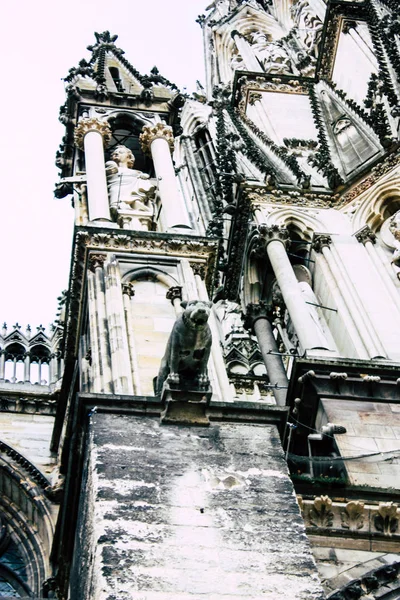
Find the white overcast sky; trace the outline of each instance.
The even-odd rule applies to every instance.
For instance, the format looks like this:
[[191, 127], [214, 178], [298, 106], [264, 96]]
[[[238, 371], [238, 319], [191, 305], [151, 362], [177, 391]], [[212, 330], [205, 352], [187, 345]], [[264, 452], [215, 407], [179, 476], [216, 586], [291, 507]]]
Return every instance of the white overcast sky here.
[[65, 3], [48, 0], [20, 0], [14, 3], [8, 2], [3, 9], [3, 55], [0, 80], [2, 88], [0, 96], [1, 132], [0, 150], [1, 210], [0, 254], [1, 261], [0, 326], [5, 320], [10, 328], [16, 321], [25, 328], [28, 323], [34, 328], [40, 324], [47, 326], [55, 317], [58, 296], [62, 289], [67, 288], [72, 238], [73, 211], [68, 198], [57, 200], [53, 198], [54, 185], [58, 178], [58, 171], [54, 165], [55, 154], [65, 129], [58, 121], [58, 110], [64, 99], [64, 83], [62, 79], [81, 58], [90, 58], [86, 47], [95, 42], [94, 32], [107, 30], [119, 36], [116, 44], [125, 51], [125, 57], [142, 73], [146, 75], [155, 64], [165, 77], [190, 92], [194, 91], [196, 78], [204, 82], [203, 51], [201, 29], [194, 19], [203, 12], [211, 0], [120, 0], [114, 3], [104, 0], [69, 0]]

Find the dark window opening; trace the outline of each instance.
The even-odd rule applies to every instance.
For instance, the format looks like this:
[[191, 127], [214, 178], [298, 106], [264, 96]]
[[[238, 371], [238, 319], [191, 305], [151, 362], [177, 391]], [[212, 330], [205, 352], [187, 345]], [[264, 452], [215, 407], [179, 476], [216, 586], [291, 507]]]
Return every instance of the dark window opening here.
[[120, 76], [119, 69], [116, 67], [109, 67], [109, 71], [116, 87], [117, 91], [122, 92], [124, 92], [124, 89], [121, 77]]

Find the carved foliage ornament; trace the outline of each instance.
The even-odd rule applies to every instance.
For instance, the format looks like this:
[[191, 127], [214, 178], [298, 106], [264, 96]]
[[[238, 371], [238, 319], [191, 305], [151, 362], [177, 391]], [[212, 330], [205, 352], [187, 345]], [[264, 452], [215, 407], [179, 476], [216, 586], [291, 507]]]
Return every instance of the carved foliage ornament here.
[[311, 525], [318, 527], [332, 527], [334, 515], [332, 511], [332, 500], [327, 496], [321, 496], [315, 498], [313, 507], [309, 510], [309, 517]]
[[360, 501], [350, 501], [341, 513], [342, 527], [351, 531], [356, 531], [362, 528], [364, 524], [365, 517], [364, 510], [364, 503]]
[[380, 503], [379, 506], [378, 513], [374, 517], [374, 524], [377, 531], [381, 532], [385, 535], [390, 536], [398, 531], [399, 521], [400, 516], [398, 510], [398, 505], [392, 502], [387, 503]]
[[82, 118], [75, 129], [74, 136], [75, 144], [79, 147], [77, 148], [83, 149], [84, 145], [84, 138], [87, 133], [94, 131], [100, 133], [103, 139], [103, 144], [107, 145], [111, 138], [112, 133], [109, 124], [105, 121], [100, 120], [96, 118]]
[[156, 139], [162, 139], [166, 140], [170, 148], [171, 154], [174, 149], [174, 139], [173, 132], [171, 127], [163, 123], [158, 123], [153, 126], [144, 126], [142, 132], [139, 138], [141, 144], [142, 150], [145, 154], [149, 155], [151, 154], [150, 149], [152, 142]]

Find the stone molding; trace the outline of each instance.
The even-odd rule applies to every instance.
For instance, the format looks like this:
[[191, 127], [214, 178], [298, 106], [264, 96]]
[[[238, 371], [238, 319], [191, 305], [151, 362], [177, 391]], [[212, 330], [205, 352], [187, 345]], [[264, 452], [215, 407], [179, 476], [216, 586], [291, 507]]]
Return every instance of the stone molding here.
[[0, 396], [0, 412], [7, 413], [32, 414], [37, 414], [50, 416], [54, 416], [56, 413], [57, 401], [56, 397], [48, 398], [41, 396], [23, 396], [20, 394], [16, 394], [11, 396]]
[[332, 243], [332, 239], [330, 235], [324, 234], [316, 234], [313, 239], [312, 248], [318, 253], [322, 253], [322, 251], [324, 247], [328, 247], [329, 248]]
[[400, 532], [399, 528], [400, 516], [399, 504], [392, 502], [382, 502], [375, 504], [368, 504], [364, 501], [358, 500], [352, 500], [348, 502], [336, 502], [328, 496], [321, 495], [311, 499], [305, 499], [298, 495], [298, 503], [305, 522], [308, 534], [317, 535], [326, 535], [329, 529], [329, 536], [359, 538], [375, 536], [380, 538], [384, 537], [392, 542], [398, 542], [400, 547]]
[[163, 123], [158, 123], [153, 126], [144, 126], [142, 132], [139, 137], [141, 145], [142, 151], [146, 154], [151, 156], [151, 146], [152, 142], [156, 139], [164, 139], [168, 143], [171, 153], [173, 152], [174, 148], [174, 140], [173, 131], [171, 127]]
[[376, 235], [367, 224], [366, 226], [364, 227], [355, 233], [354, 236], [357, 240], [360, 243], [364, 244], [369, 241], [373, 244], [377, 243], [376, 242], [377, 237]]
[[79, 149], [83, 150], [84, 146], [84, 138], [87, 133], [94, 131], [100, 133], [103, 139], [103, 144], [106, 146], [111, 139], [112, 132], [108, 122], [100, 120], [96, 118], [82, 118], [78, 123], [75, 129], [74, 136], [75, 143]]

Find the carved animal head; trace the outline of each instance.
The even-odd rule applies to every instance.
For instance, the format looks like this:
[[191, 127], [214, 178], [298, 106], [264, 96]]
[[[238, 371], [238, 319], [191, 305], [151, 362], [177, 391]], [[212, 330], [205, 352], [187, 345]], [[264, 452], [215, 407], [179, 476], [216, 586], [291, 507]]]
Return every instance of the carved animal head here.
[[190, 301], [185, 301], [181, 302], [181, 306], [184, 308], [183, 317], [184, 322], [188, 325], [197, 329], [203, 328], [206, 324], [208, 320], [210, 313], [210, 309], [213, 303], [199, 300], [192, 300]]

